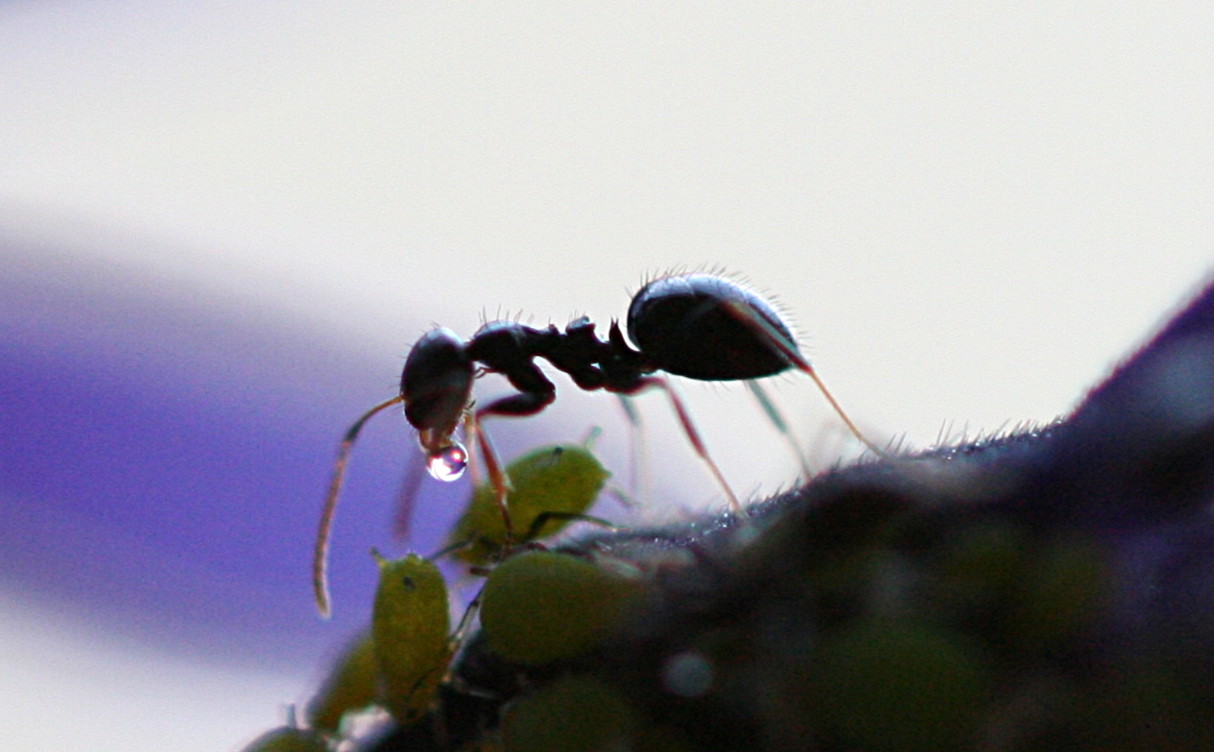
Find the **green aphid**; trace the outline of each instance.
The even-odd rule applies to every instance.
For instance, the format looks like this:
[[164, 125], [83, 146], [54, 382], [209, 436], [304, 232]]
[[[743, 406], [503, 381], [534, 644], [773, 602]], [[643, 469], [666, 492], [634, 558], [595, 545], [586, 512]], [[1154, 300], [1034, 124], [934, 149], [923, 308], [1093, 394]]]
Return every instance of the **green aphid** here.
[[319, 691], [307, 705], [307, 721], [312, 727], [334, 735], [339, 734], [342, 720], [347, 713], [359, 711], [378, 701], [379, 671], [371, 635], [369, 631], [361, 634], [345, 649]]
[[591, 676], [566, 676], [518, 700], [505, 711], [502, 727], [503, 747], [506, 752], [592, 752], [600, 750], [633, 749], [632, 740], [641, 721], [622, 694]]
[[490, 649], [510, 661], [530, 665], [541, 665], [578, 656], [594, 648], [611, 628], [616, 625], [634, 602], [642, 587], [640, 580], [621, 571], [606, 568], [579, 557], [549, 551], [527, 551], [510, 557], [492, 571], [481, 595], [481, 625]]
[[691, 752], [693, 747], [681, 730], [669, 725], [655, 725], [633, 707], [624, 693], [591, 675], [566, 675], [514, 701], [505, 709], [500, 730], [502, 752], [605, 752], [613, 750], [636, 752]]
[[867, 619], [855, 622], [844, 630], [821, 641], [809, 686], [812, 705], [806, 715], [816, 719], [846, 748], [883, 752], [930, 752], [959, 749], [971, 738], [986, 704], [991, 685], [987, 660], [980, 648], [963, 637], [935, 627], [906, 620]]
[[[610, 475], [588, 447], [580, 444], [562, 444], [535, 449], [510, 463], [504, 468], [511, 484], [507, 504], [515, 534], [514, 543], [522, 543], [554, 535], [574, 520], [585, 517], [585, 513], [595, 501]], [[507, 545], [505, 526], [490, 483], [475, 488], [467, 509], [456, 524], [448, 540], [456, 558], [474, 566], [490, 564]]]
[[267, 732], [254, 740], [250, 744], [243, 748], [241, 752], [328, 752], [327, 742], [319, 732], [309, 729], [303, 729], [290, 726], [283, 726]]
[[431, 561], [414, 554], [395, 560], [387, 560], [373, 552], [380, 569], [380, 578], [374, 604], [372, 631], [374, 655], [379, 674], [382, 703], [402, 725], [411, 723], [423, 715], [434, 699], [451, 657], [449, 604], [445, 581], [437, 568]]
[[1112, 571], [1105, 552], [1095, 541], [1076, 535], [1060, 537], [1043, 545], [1031, 561], [1032, 566], [1018, 583], [1019, 593], [1013, 614], [1012, 631], [1018, 644], [1031, 653], [1044, 652], [1083, 638], [1098, 623], [1112, 601]]

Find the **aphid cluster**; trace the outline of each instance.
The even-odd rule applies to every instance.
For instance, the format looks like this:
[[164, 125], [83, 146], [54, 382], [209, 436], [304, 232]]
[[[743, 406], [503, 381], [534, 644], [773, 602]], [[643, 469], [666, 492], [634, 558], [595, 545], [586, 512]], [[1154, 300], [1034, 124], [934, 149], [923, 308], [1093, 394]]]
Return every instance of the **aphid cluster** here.
[[[509, 479], [508, 510], [522, 532], [514, 541], [515, 548], [509, 549], [488, 483], [474, 489], [465, 512], [451, 531], [451, 543], [431, 559], [413, 554], [392, 561], [372, 552], [380, 573], [369, 629], [351, 643], [324, 685], [306, 707], [306, 727], [283, 728], [258, 740], [248, 751], [269, 752], [283, 744], [308, 744], [346, 739], [350, 720], [378, 707], [403, 727], [419, 721], [431, 709], [449, 674], [449, 666], [479, 610], [482, 638], [489, 640], [496, 656], [525, 665], [541, 665], [570, 658], [593, 648], [636, 595], [641, 581], [631, 571], [601, 567], [590, 559], [534, 548], [519, 548], [556, 533], [585, 514], [610, 476], [585, 443], [540, 447], [511, 462], [505, 469]], [[452, 630], [448, 588], [433, 559], [450, 554], [485, 575], [485, 584], [458, 627]]]

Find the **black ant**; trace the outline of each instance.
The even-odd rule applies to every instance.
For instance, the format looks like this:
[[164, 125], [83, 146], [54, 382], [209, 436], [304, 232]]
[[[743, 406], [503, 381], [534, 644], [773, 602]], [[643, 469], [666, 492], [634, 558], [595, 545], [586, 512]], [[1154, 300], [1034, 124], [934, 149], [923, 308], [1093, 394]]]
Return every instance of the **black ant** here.
[[[442, 326], [427, 332], [412, 348], [403, 367], [400, 395], [371, 408], [350, 427], [341, 443], [320, 526], [314, 560], [314, 588], [320, 611], [327, 614], [326, 559], [329, 533], [350, 450], [367, 419], [387, 408], [402, 402], [407, 420], [416, 429], [431, 475], [446, 481], [460, 477], [468, 463], [468, 451], [453, 436], [462, 422], [478, 444], [504, 520], [508, 540], [514, 535], [506, 503], [508, 480], [481, 424], [486, 416], [533, 416], [555, 400], [555, 386], [534, 361], [541, 357], [570, 376], [579, 388], [632, 395], [653, 387], [665, 390], [694, 450], [703, 459], [736, 512], [742, 507], [709, 454], [683, 403], [658, 371], [706, 381], [753, 380], [796, 368], [810, 376], [851, 432], [873, 453], [884, 454], [856, 428], [799, 350], [791, 332], [768, 301], [749, 289], [716, 274], [694, 273], [666, 276], [645, 284], [629, 304], [626, 327], [637, 349], [630, 347], [617, 321], [612, 321], [605, 341], [596, 336], [595, 325], [586, 316], [573, 321], [561, 332], [554, 324], [540, 330], [512, 321], [490, 321], [467, 342]], [[484, 372], [504, 375], [517, 392], [473, 409], [472, 382]]]

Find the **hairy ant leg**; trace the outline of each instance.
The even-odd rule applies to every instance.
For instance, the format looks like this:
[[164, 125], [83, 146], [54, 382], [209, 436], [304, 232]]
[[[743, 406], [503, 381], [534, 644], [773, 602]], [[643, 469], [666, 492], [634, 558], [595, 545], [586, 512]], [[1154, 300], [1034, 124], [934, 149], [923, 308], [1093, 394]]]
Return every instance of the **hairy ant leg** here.
[[474, 435], [484, 461], [489, 481], [494, 491], [494, 499], [501, 515], [508, 547], [513, 542], [514, 538], [514, 529], [507, 502], [510, 486], [509, 478], [503, 470], [497, 453], [490, 439], [481, 422], [482, 413], [478, 412], [470, 421], [470, 430]]
[[738, 513], [742, 512], [742, 505], [716, 463], [709, 454], [701, 435], [695, 426], [685, 405], [672, 386], [665, 378], [657, 376], [640, 377], [637, 392], [650, 388], [660, 388], [667, 395], [689, 442], [696, 453], [706, 465], [713, 477], [724, 493], [733, 512]]
[[528, 362], [505, 374], [512, 385], [519, 389], [518, 393], [499, 398], [475, 411], [471, 424], [486, 465], [486, 471], [495, 493], [495, 499], [502, 516], [505, 531], [507, 548], [514, 543], [515, 535], [508, 505], [510, 481], [483, 426], [483, 419], [490, 416], [523, 417], [538, 413], [555, 400], [555, 386], [547, 379], [533, 362]]

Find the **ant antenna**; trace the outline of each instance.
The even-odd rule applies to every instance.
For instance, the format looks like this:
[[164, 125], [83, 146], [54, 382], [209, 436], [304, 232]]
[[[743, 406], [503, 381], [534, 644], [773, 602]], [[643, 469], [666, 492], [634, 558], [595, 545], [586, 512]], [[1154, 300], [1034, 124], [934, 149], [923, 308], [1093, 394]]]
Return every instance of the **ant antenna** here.
[[403, 401], [403, 397], [397, 396], [373, 407], [356, 420], [347, 431], [339, 446], [337, 458], [322, 513], [314, 549], [312, 573], [313, 589], [317, 606], [321, 616], [327, 618], [331, 613], [327, 574], [327, 561], [330, 537], [337, 504], [351, 450], [355, 441], [368, 420], [376, 414]]

